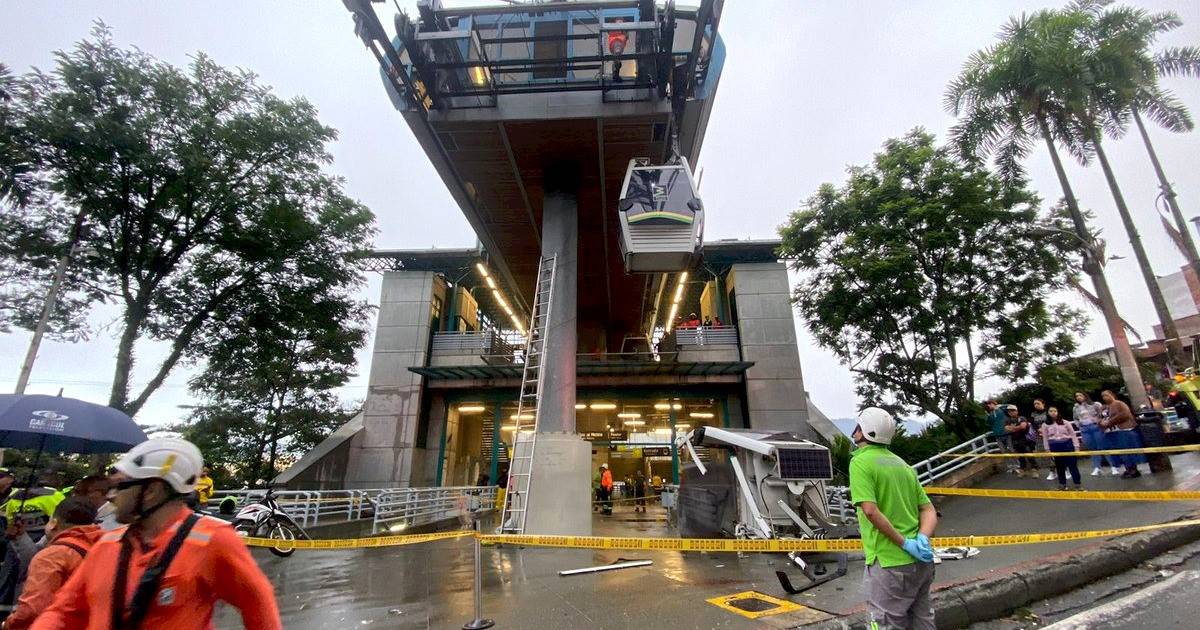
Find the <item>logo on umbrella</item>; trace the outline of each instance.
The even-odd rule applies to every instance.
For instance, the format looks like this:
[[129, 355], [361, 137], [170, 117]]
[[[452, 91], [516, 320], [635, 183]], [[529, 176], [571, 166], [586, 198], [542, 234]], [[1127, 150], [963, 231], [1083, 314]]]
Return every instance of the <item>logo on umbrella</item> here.
[[45, 431], [57, 431], [62, 432], [65, 428], [65, 421], [70, 417], [52, 410], [40, 410], [31, 412], [34, 417], [30, 419], [29, 425], [30, 429]]

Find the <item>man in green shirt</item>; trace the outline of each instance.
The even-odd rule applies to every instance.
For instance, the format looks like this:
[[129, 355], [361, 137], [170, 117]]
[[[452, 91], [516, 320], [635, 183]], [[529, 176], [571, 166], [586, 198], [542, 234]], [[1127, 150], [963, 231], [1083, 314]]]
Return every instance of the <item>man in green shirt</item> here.
[[935, 629], [930, 590], [934, 576], [933, 552], [929, 538], [936, 528], [937, 514], [911, 467], [887, 448], [895, 434], [896, 424], [891, 414], [879, 408], [871, 407], [861, 411], [852, 437], [859, 448], [854, 452], [850, 465], [850, 494], [856, 507], [865, 557], [866, 570], [864, 584], [873, 628], [931, 630]]

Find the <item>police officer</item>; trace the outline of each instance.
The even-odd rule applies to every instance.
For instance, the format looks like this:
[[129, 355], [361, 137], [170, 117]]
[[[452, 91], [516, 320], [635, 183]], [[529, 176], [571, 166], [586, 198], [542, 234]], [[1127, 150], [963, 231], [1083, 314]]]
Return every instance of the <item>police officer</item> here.
[[193, 492], [203, 464], [199, 450], [190, 442], [169, 437], [144, 441], [122, 457], [113, 467], [122, 475], [112, 496], [118, 521], [127, 525], [105, 534], [90, 549], [84, 561], [33, 625], [33, 630], [63, 630], [81, 628], [200, 630], [210, 628], [215, 602], [221, 600], [239, 609], [247, 630], [279, 630], [281, 625], [272, 587], [233, 528], [225, 521], [193, 513], [184, 501]]
[[873, 628], [931, 630], [935, 628], [930, 589], [934, 576], [933, 552], [930, 540], [937, 523], [937, 514], [911, 467], [887, 448], [896, 432], [896, 423], [891, 414], [880, 408], [871, 407], [861, 411], [852, 437], [859, 448], [854, 452], [850, 465], [850, 493], [856, 507], [866, 564], [864, 585]]

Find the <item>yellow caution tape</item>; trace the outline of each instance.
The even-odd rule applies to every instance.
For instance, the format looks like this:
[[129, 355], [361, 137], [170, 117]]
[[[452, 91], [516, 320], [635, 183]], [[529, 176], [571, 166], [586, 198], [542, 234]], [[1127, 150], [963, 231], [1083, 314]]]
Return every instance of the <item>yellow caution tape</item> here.
[[[481, 543], [520, 545], [524, 546], [602, 550], [735, 552], [841, 552], [862, 550], [860, 539], [773, 539], [767, 540], [615, 537], [530, 535], [476, 535]], [[1179, 527], [1200, 526], [1200, 518], [1152, 525], [1075, 532], [937, 537], [931, 540], [935, 547], [966, 546], [982, 547], [1049, 543], [1095, 539]], [[245, 538], [249, 546], [305, 549], [345, 549], [400, 546], [457, 538], [476, 536], [473, 531], [462, 530], [450, 532], [362, 538], [283, 541], [259, 538]]]
[[1086, 500], [1103, 501], [1189, 501], [1200, 500], [1200, 491], [1079, 491], [1069, 492], [1050, 490], [986, 489], [972, 488], [928, 487], [924, 490], [928, 495], [1026, 499], [1065, 500], [1070, 501]]
[[1105, 455], [1144, 454], [1192, 452], [1200, 451], [1200, 444], [1154, 447], [1147, 447], [1135, 449], [1111, 449], [1084, 451], [1058, 452], [1040, 451], [1025, 453], [990, 453], [974, 454], [968, 453], [940, 454], [939, 457], [956, 458], [1041, 458], [1073, 456], [1078, 457]]
[[[749, 540], [725, 539], [661, 539], [572, 536], [506, 535], [481, 535], [480, 539], [485, 542], [544, 547], [645, 551], [765, 552], [784, 552], [797, 551], [810, 552], [853, 551], [862, 550], [861, 539], [829, 539], [825, 540], [793, 539]], [[1032, 534], [936, 537], [931, 540], [934, 547], [968, 546], [981, 547], [1048, 543], [1094, 539], [1164, 529], [1189, 526], [1200, 526], [1200, 518], [1153, 525], [1088, 531]]]
[[259, 538], [245, 538], [246, 545], [254, 547], [276, 547], [302, 549], [344, 549], [399, 546], [417, 544], [441, 540], [473, 536], [475, 532], [467, 530], [423, 534], [398, 535], [348, 539], [328, 539], [284, 541], [275, 539]]

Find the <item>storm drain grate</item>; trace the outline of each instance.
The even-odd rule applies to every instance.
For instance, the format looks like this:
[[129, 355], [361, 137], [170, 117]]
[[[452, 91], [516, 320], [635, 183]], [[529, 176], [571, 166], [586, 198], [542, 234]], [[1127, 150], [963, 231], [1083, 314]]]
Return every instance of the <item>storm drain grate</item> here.
[[747, 618], [754, 619], [761, 617], [805, 610], [805, 606], [752, 591], [747, 591], [730, 595], [708, 599], [709, 603]]

